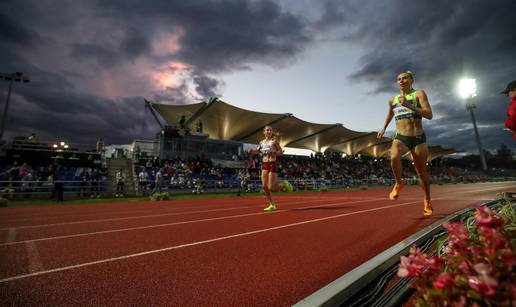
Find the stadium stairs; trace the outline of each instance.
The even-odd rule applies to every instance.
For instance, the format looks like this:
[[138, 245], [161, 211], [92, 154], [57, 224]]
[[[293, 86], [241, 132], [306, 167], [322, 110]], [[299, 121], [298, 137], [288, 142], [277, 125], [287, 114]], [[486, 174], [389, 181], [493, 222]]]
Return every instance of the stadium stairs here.
[[106, 160], [108, 173], [107, 176], [108, 180], [107, 193], [113, 195], [116, 190], [116, 182], [115, 180], [117, 171], [121, 169], [125, 177], [124, 194], [127, 196], [136, 195], [135, 186], [135, 177], [133, 169], [133, 165], [132, 160], [123, 158], [112, 158]]

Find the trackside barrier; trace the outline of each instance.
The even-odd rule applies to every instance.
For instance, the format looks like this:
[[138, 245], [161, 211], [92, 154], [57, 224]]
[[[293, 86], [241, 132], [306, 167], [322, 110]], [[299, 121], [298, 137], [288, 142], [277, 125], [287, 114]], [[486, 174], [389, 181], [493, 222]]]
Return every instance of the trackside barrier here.
[[[444, 218], [425, 228], [413, 235], [389, 248], [366, 262], [295, 304], [294, 307], [337, 306], [401, 306], [413, 292], [409, 285], [413, 282], [409, 279], [401, 279], [387, 291], [383, 290], [388, 281], [396, 274], [401, 256], [408, 254], [410, 248], [415, 245], [424, 252], [429, 249], [436, 240], [446, 234], [446, 230], [442, 227], [442, 223], [460, 220], [473, 212], [474, 208], [466, 208], [448, 217]], [[499, 199], [482, 204], [494, 208], [503, 205], [503, 200]]]
[[[168, 180], [162, 184], [160, 189], [156, 189], [156, 184], [151, 181], [138, 182], [137, 177], [133, 180], [124, 180], [124, 196], [145, 196], [157, 191], [164, 191], [175, 194], [234, 192], [235, 193], [260, 192], [262, 188], [261, 180], [247, 180], [242, 182], [236, 179], [214, 180], [207, 180], [195, 178], [178, 182]], [[320, 179], [302, 179], [288, 180], [294, 187], [296, 191], [321, 191], [329, 189], [366, 187], [373, 186], [392, 186], [395, 180], [386, 178], [362, 179], [347, 178], [338, 180]], [[0, 181], [0, 197], [12, 199], [29, 198], [48, 198], [54, 189], [54, 182], [33, 180], [29, 181]], [[63, 181], [65, 196], [69, 197], [111, 196], [116, 193], [117, 183], [110, 180], [102, 179], [98, 181]], [[420, 182], [415, 178], [403, 178], [404, 182], [409, 185], [414, 185]], [[495, 181], [507, 181], [515, 178], [496, 178]]]
[[[0, 197], [11, 199], [33, 198], [37, 199], [48, 198], [55, 192], [55, 182], [43, 181], [35, 181], [0, 181]], [[76, 195], [78, 197], [86, 197], [95, 196], [99, 197], [106, 194], [108, 186], [108, 184], [104, 179], [99, 181], [90, 181], [86, 182], [82, 181], [61, 181], [63, 184], [63, 193], [68, 197]]]

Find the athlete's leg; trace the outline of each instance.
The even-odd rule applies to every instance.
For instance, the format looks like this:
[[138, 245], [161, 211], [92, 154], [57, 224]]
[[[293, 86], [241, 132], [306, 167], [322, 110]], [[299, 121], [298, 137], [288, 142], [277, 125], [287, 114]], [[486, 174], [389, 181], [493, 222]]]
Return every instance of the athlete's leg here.
[[406, 146], [398, 139], [394, 139], [391, 146], [391, 166], [393, 174], [395, 178], [396, 182], [389, 196], [390, 200], [395, 200], [398, 198], [400, 189], [404, 186], [401, 178], [402, 174], [402, 165], [401, 158], [408, 150]]
[[390, 155], [391, 159], [391, 166], [394, 177], [395, 177], [396, 183], [402, 183], [402, 178], [401, 180], [402, 172], [402, 164], [401, 159], [404, 154], [408, 151], [407, 147], [401, 141], [397, 139], [394, 139], [391, 146], [391, 151]]
[[264, 191], [264, 193], [268, 203], [272, 203], [272, 197], [271, 192], [269, 186], [269, 172], [268, 170], [264, 170], [262, 169], [261, 179], [262, 181], [262, 187]]
[[270, 187], [271, 186], [270, 181], [270, 172], [267, 170], [262, 170], [262, 184], [266, 199], [267, 199], [268, 205], [264, 210], [265, 211], [271, 211], [276, 210], [276, 206], [274, 204]]
[[272, 177], [271, 177], [273, 173], [271, 171], [269, 174], [269, 183], [271, 184], [270, 189], [273, 192], [275, 192], [284, 188], [289, 192], [291, 192], [293, 191], [293, 187], [291, 183], [286, 180], [281, 181], [283, 182], [278, 182], [277, 177], [277, 173], [274, 173], [274, 178], [272, 182]]
[[431, 200], [430, 193], [430, 178], [429, 178], [426, 166], [428, 154], [428, 148], [426, 143], [423, 143], [416, 146], [411, 152], [413, 159], [415, 168], [419, 178], [420, 178], [420, 187], [424, 190], [425, 194], [425, 199]]
[[430, 186], [430, 178], [428, 174], [426, 166], [428, 154], [428, 148], [426, 143], [423, 143], [416, 146], [411, 152], [413, 159], [415, 168], [417, 173], [420, 180], [420, 186], [424, 191], [425, 195], [424, 206], [424, 215], [427, 216], [432, 214], [433, 210], [431, 205]]
[[283, 184], [277, 182], [277, 173], [273, 172], [269, 172], [269, 188], [271, 192], [275, 192], [282, 188], [283, 188]]

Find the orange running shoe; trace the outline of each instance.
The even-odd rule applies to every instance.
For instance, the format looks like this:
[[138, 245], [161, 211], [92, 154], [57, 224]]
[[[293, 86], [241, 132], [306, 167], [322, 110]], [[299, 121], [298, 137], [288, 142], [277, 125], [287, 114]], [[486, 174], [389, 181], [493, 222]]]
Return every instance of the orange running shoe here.
[[433, 213], [433, 209], [431, 205], [431, 201], [426, 199], [424, 201], [424, 212], [423, 212], [425, 217], [431, 216]]
[[399, 196], [399, 191], [403, 188], [404, 184], [402, 183], [396, 183], [393, 188], [389, 195], [390, 200], [397, 200]]

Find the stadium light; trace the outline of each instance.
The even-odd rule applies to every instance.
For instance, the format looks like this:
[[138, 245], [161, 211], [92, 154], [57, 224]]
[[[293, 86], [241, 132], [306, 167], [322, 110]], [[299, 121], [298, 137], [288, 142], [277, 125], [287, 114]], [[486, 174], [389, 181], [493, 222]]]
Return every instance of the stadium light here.
[[3, 80], [9, 81], [9, 84], [7, 97], [5, 105], [1, 123], [0, 126], [0, 142], [3, 142], [3, 137], [7, 116], [10, 98], [13, 85], [14, 82], [18, 82], [27, 83], [31, 81], [28, 78], [24, 76], [22, 72], [17, 72], [8, 74], [4, 73], [0, 73], [0, 80], [5, 79]]
[[459, 85], [459, 93], [460, 97], [464, 99], [476, 97], [476, 89], [477, 91], [476, 84], [476, 80], [474, 79], [469, 78], [465, 78], [460, 80]]
[[475, 79], [468, 78], [464, 78], [459, 81], [459, 94], [461, 98], [465, 99], [466, 103], [466, 109], [470, 111], [471, 119], [473, 124], [475, 135], [476, 140], [479, 151], [483, 171], [487, 171], [487, 165], [484, 154], [481, 144], [474, 113], [474, 109], [476, 108], [473, 98], [477, 96], [477, 92], [476, 81]]
[[69, 147], [70, 146], [63, 141], [59, 141], [61, 142], [58, 142], [58, 144], [54, 143], [52, 147], [58, 152], [62, 152], [64, 149], [68, 149]]

